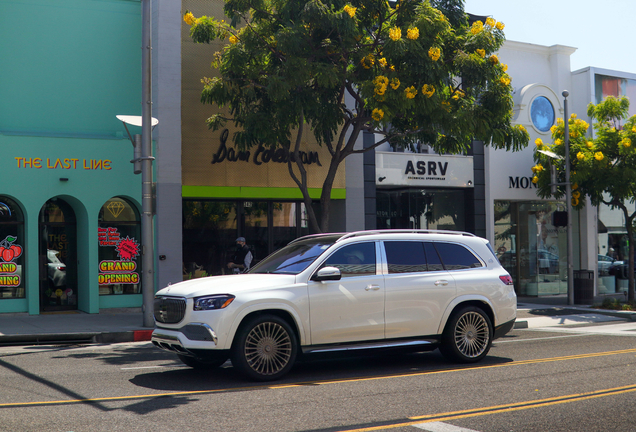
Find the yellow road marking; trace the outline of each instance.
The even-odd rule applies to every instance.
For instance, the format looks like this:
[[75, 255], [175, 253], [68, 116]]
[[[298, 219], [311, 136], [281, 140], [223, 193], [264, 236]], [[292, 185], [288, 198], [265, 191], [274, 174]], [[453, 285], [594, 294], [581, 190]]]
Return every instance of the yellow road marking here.
[[[276, 385], [268, 385], [202, 390], [124, 396], [46, 401], [0, 403], [0, 408], [19, 406], [49, 405], [58, 404], [87, 403], [141, 399], [147, 399], [171, 396], [177, 396], [218, 393], [265, 389], [279, 389], [312, 385], [322, 385], [343, 383], [358, 382], [419, 376], [478, 370], [503, 367], [526, 365], [550, 362], [574, 360], [623, 354], [636, 353], [636, 349], [627, 349], [623, 350], [564, 356], [549, 358], [515, 361], [501, 364], [476, 366], [420, 372], [411, 372], [389, 375], [365, 377], [336, 379], [332, 380], [301, 382]], [[359, 429], [361, 431], [378, 429]], [[636, 385], [633, 390], [625, 391], [636, 391]], [[610, 391], [611, 389], [602, 391]]]
[[536, 408], [597, 398], [627, 393], [632, 392], [636, 392], [636, 385], [625, 386], [584, 393], [567, 395], [537, 400], [514, 403], [445, 413], [441, 413], [421, 416], [409, 417], [409, 421], [405, 421], [393, 424], [353, 429], [343, 429], [338, 432], [368, 432], [392, 429], [430, 422], [441, 422], [465, 418], [496, 414]]

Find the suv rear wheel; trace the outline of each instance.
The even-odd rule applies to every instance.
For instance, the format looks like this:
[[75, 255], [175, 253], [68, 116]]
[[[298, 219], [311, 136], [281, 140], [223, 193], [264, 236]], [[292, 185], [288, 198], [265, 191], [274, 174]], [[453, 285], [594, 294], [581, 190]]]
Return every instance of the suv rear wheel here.
[[444, 331], [440, 350], [447, 359], [464, 363], [468, 363], [477, 362], [487, 355], [492, 342], [493, 332], [492, 326], [489, 318], [482, 309], [472, 306], [467, 306], [453, 313]]
[[233, 344], [231, 357], [233, 366], [252, 379], [260, 381], [267, 381], [279, 379], [289, 371], [293, 365], [297, 354], [298, 346], [294, 331], [286, 321], [274, 315], [260, 315], [250, 319], [240, 327]]

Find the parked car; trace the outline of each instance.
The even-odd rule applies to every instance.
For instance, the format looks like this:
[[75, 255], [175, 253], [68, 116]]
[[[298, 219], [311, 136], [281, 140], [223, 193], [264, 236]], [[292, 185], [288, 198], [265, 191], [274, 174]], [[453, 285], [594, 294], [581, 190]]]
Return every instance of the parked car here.
[[299, 354], [381, 348], [413, 347], [420, 351], [438, 348], [449, 360], [469, 363], [479, 361], [488, 354], [492, 341], [511, 331], [516, 318], [516, 297], [511, 276], [500, 264], [487, 240], [462, 232], [416, 230], [381, 230], [336, 234], [324, 234], [302, 237], [266, 258], [245, 274], [208, 277], [176, 283], [157, 292], [154, 303], [155, 328], [151, 339], [155, 346], [174, 353], [187, 365], [196, 368], [216, 368], [230, 358], [234, 367], [253, 379], [263, 381], [278, 379], [290, 370]]
[[610, 275], [610, 270], [614, 265], [616, 261], [615, 259], [605, 255], [598, 254], [598, 275], [601, 276]]
[[51, 287], [57, 288], [66, 287], [66, 265], [59, 259], [60, 252], [56, 250], [52, 250], [48, 249], [47, 252], [48, 279]]

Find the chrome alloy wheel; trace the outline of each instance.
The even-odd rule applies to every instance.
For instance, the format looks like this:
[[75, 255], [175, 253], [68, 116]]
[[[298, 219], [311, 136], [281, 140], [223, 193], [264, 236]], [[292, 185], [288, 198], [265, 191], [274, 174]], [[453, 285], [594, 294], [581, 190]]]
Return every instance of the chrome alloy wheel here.
[[489, 344], [490, 334], [489, 325], [484, 316], [476, 312], [471, 311], [464, 314], [459, 318], [455, 327], [454, 338], [457, 349], [461, 354], [469, 358], [475, 358], [479, 356], [488, 348]]
[[254, 326], [248, 334], [246, 338], [244, 347], [245, 359], [250, 368], [261, 375], [273, 375], [281, 371], [289, 362], [292, 356], [292, 341], [290, 335], [284, 327], [277, 323], [266, 321]]

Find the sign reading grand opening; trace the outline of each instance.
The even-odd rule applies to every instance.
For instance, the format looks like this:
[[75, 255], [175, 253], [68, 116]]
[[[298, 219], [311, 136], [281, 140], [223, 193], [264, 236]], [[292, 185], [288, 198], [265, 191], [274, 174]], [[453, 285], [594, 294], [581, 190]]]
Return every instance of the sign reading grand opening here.
[[111, 294], [138, 293], [139, 289], [140, 278], [137, 260], [140, 250], [139, 244], [135, 239], [128, 236], [124, 238], [117, 227], [98, 227], [98, 238], [100, 251], [99, 276], [100, 294]]

